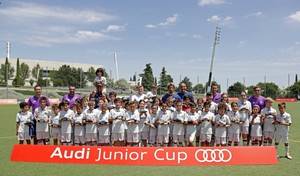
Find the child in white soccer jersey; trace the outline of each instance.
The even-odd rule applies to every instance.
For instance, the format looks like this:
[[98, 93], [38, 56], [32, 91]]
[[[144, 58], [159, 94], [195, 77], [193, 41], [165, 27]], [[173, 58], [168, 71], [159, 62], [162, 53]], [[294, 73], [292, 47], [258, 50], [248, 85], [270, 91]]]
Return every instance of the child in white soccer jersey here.
[[17, 113], [16, 118], [16, 133], [18, 138], [19, 144], [23, 144], [25, 140], [27, 144], [31, 144], [31, 138], [29, 134], [29, 129], [31, 124], [32, 126], [33, 122], [33, 116], [31, 112], [29, 112], [30, 107], [29, 106], [26, 102], [22, 102], [19, 104], [20, 110], [21, 111]]
[[96, 76], [94, 80], [94, 82], [93, 82], [95, 87], [98, 86], [96, 85], [100, 83], [104, 86], [103, 91], [105, 94], [106, 92], [106, 87], [105, 89], [107, 82], [107, 81], [104, 75], [104, 69], [102, 68], [98, 68], [96, 71]]
[[111, 134], [112, 142], [113, 146], [125, 146], [125, 130], [127, 129], [126, 122], [126, 114], [124, 108], [122, 108], [122, 101], [120, 98], [116, 98], [115, 101], [115, 105], [116, 107], [110, 111], [110, 117], [112, 121], [112, 136]]
[[140, 135], [139, 125], [140, 119], [140, 114], [138, 110], [136, 108], [136, 102], [134, 101], [132, 101], [128, 103], [128, 110], [126, 113], [127, 131], [126, 129], [127, 139], [127, 145], [130, 146], [138, 146], [140, 137], [139, 135]]
[[226, 143], [227, 133], [227, 129], [230, 125], [230, 121], [229, 117], [225, 114], [228, 107], [226, 104], [221, 102], [218, 106], [218, 113], [215, 118], [214, 125], [215, 123], [215, 140], [216, 146], [226, 146], [227, 142]]
[[190, 106], [190, 111], [187, 116], [187, 118], [185, 122], [186, 126], [185, 141], [186, 139], [186, 146], [194, 146], [194, 143], [197, 129], [198, 123], [200, 116], [200, 115], [197, 111], [196, 105], [193, 103], [191, 103]]
[[232, 111], [228, 112], [228, 115], [230, 119], [231, 123], [229, 127], [228, 128], [228, 146], [231, 146], [233, 142], [234, 146], [238, 146], [240, 141], [240, 131], [241, 127], [240, 114], [238, 110], [239, 108], [237, 103], [232, 101], [231, 106]]
[[210, 107], [210, 103], [209, 102], [205, 102], [203, 106], [205, 106], [202, 108], [204, 108], [200, 115], [199, 124], [200, 122], [200, 136], [201, 146], [206, 146], [206, 147], [210, 146], [213, 131], [212, 129], [213, 123], [215, 116], [210, 110], [209, 112]]
[[50, 118], [51, 133], [51, 137], [53, 141], [54, 146], [55, 145], [59, 145], [58, 144], [60, 137], [60, 120], [59, 122], [60, 114], [60, 110], [58, 104], [54, 104], [51, 106], [52, 112]]
[[272, 106], [273, 100], [272, 98], [266, 98], [265, 103], [266, 101], [266, 107], [261, 110], [261, 114], [263, 115], [263, 140], [264, 146], [272, 145], [272, 143], [274, 136], [275, 128], [274, 124], [277, 112], [276, 111]]
[[72, 122], [75, 115], [74, 113], [75, 112], [70, 109], [69, 108], [69, 102], [67, 101], [63, 101], [60, 105], [61, 109], [60, 114], [61, 134], [60, 140], [62, 145], [71, 145], [72, 139]]
[[149, 126], [149, 137], [148, 144], [151, 146], [155, 146], [156, 144], [157, 129], [156, 126], [155, 121], [156, 123], [158, 112], [158, 106], [156, 105], [152, 105], [151, 110], [150, 116], [149, 117], [145, 123], [145, 124]]
[[84, 118], [83, 108], [82, 104], [78, 103], [75, 108], [76, 110], [76, 112], [73, 120], [74, 126], [74, 145], [80, 145], [80, 146], [85, 144], [85, 130], [84, 126], [85, 122], [85, 116]]
[[250, 133], [251, 139], [251, 145], [256, 146], [254, 145], [259, 146], [261, 144], [262, 136], [262, 132], [263, 116], [258, 112], [260, 111], [260, 107], [258, 105], [254, 105], [253, 107], [252, 114], [249, 119], [251, 126], [251, 135]]
[[[176, 110], [175, 106], [174, 108], [175, 104], [174, 105], [175, 101], [176, 100], [172, 97], [174, 96], [169, 96], [171, 97], [168, 97], [166, 102], [167, 106], [167, 111], [168, 109], [171, 113], [171, 119], [173, 116], [173, 114]], [[169, 141], [168, 146], [172, 146], [173, 144], [173, 128], [174, 124], [172, 123], [170, 123], [169, 126], [170, 133], [169, 134]]]
[[39, 101], [40, 103], [40, 107], [36, 109], [34, 115], [36, 122], [36, 132], [38, 144], [42, 144], [46, 145], [46, 141], [49, 140], [49, 126], [50, 112], [47, 107], [47, 101], [48, 101], [46, 97], [41, 97]]
[[109, 116], [110, 114], [108, 108], [108, 104], [106, 103], [102, 105], [101, 111], [98, 115], [98, 121], [97, 119], [98, 125], [98, 145], [101, 146], [109, 146], [110, 144], [110, 135], [109, 120]]
[[198, 124], [196, 125], [196, 129], [195, 140], [196, 146], [200, 146], [201, 143], [200, 136], [201, 131], [200, 118], [202, 111], [204, 111], [204, 100], [203, 98], [199, 98], [198, 100], [197, 98], [197, 112], [195, 112], [199, 115]]
[[281, 142], [284, 143], [285, 147], [285, 157], [288, 159], [292, 159], [291, 155], [289, 153], [289, 142], [288, 144], [289, 127], [291, 126], [292, 122], [291, 116], [290, 114], [286, 112], [286, 105], [285, 103], [282, 103], [278, 104], [279, 113], [277, 114], [275, 122], [276, 127], [275, 134], [275, 147], [278, 148], [278, 146]]
[[173, 114], [172, 120], [173, 128], [173, 136], [172, 134], [173, 140], [173, 145], [178, 146], [183, 146], [184, 142], [184, 133], [185, 135], [184, 122], [185, 122], [187, 118], [187, 114], [186, 112], [182, 110], [183, 105], [182, 102], [179, 101], [175, 103], [176, 110]]
[[157, 126], [158, 124], [157, 133], [157, 144], [161, 146], [167, 146], [169, 142], [170, 129], [169, 125], [172, 118], [172, 113], [168, 110], [167, 109], [167, 105], [166, 103], [162, 103], [161, 107], [161, 111], [158, 113], [158, 117], [156, 121]]
[[85, 141], [87, 145], [96, 145], [97, 143], [97, 119], [99, 111], [98, 109], [94, 109], [95, 105], [95, 102], [93, 101], [89, 101], [88, 106], [89, 108], [84, 112], [84, 116], [83, 114], [86, 123], [85, 130], [86, 128], [85, 137]]
[[146, 109], [145, 105], [145, 101], [143, 100], [142, 99], [139, 103], [139, 110], [138, 108], [139, 115], [139, 119], [140, 119], [139, 123], [140, 137], [142, 144], [142, 146], [146, 147], [147, 146], [147, 142], [149, 135], [149, 128], [146, 124], [145, 126], [146, 119], [150, 116], [148, 109]]
[[241, 96], [239, 101], [238, 102], [241, 124], [241, 131], [243, 143], [243, 146], [247, 146], [249, 143], [249, 119], [252, 112], [252, 106], [250, 102], [248, 100], [247, 96], [245, 92], [241, 92]]

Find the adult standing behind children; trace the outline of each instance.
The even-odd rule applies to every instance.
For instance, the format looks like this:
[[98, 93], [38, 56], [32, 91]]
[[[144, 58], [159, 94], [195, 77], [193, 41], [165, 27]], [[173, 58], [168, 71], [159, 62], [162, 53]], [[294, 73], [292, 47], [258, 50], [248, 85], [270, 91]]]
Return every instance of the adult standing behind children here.
[[[42, 95], [42, 87], [39, 85], [35, 85], [34, 88], [34, 93], [36, 94], [30, 97], [29, 98], [27, 102], [29, 106], [32, 110], [32, 114], [34, 115], [35, 109], [37, 109], [40, 105], [39, 99], [42, 97], [46, 97], [47, 99], [46, 105], [49, 106], [50, 104], [49, 100], [46, 96]], [[29, 130], [31, 138], [33, 138], [33, 140], [34, 144], [37, 144], [36, 133], [36, 122], [34, 118], [33, 123]]]
[[250, 102], [252, 106], [253, 109], [254, 105], [257, 105], [261, 108], [259, 109], [263, 109], [265, 106], [265, 97], [261, 96], [261, 88], [259, 86], [255, 86], [253, 89], [254, 95], [250, 96], [250, 98], [248, 99]]
[[69, 87], [69, 93], [65, 94], [62, 99], [62, 102], [67, 101], [69, 102], [69, 108], [72, 109], [74, 109], [72, 108], [76, 105], [76, 101], [82, 98], [81, 97], [81, 96], [75, 92], [76, 90], [75, 86], [71, 85]]
[[190, 102], [194, 102], [193, 94], [192, 93], [188, 91], [188, 87], [187, 87], [186, 83], [180, 83], [179, 88], [180, 86], [180, 90], [177, 94], [181, 99], [182, 101], [184, 97], [188, 97], [190, 100]]

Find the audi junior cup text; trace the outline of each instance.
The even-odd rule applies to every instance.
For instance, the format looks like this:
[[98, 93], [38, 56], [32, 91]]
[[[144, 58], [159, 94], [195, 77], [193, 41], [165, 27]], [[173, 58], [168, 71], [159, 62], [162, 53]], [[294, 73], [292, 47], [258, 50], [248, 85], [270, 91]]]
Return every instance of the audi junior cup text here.
[[186, 160], [193, 159], [200, 163], [208, 162], [209, 163], [214, 162], [218, 163], [223, 161], [224, 163], [229, 162], [232, 158], [232, 153], [227, 149], [199, 149], [195, 150], [192, 154], [182, 151], [169, 151], [162, 148], [156, 148], [153, 152], [141, 151], [130, 151], [126, 148], [122, 150], [117, 151], [105, 150], [105, 148], [97, 148], [97, 150], [92, 150], [88, 147], [86, 148], [82, 148], [77, 150], [63, 149], [57, 146], [52, 153], [50, 157], [51, 159], [55, 158], [64, 159], [88, 160], [92, 159], [96, 162], [107, 161], [142, 161], [149, 157], [153, 158], [158, 161], [173, 161], [179, 164]]

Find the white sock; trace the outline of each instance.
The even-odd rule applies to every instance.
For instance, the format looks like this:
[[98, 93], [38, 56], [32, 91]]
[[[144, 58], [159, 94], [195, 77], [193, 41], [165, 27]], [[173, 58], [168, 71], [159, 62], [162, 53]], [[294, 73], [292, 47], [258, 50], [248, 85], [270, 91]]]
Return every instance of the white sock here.
[[289, 146], [285, 146], [285, 152], [287, 156], [289, 153]]

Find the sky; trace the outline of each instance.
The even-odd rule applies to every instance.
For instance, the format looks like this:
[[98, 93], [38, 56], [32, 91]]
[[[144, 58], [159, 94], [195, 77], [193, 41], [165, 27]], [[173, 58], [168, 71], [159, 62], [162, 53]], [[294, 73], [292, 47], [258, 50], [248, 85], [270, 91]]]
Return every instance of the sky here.
[[5, 44], [6, 40], [11, 42], [11, 57], [31, 59], [51, 60], [102, 65], [115, 76], [113, 52], [117, 51], [120, 78], [128, 79], [136, 73], [141, 73], [147, 63], [151, 63], [154, 72], [154, 76], [158, 77], [164, 65], [168, 73], [172, 75], [176, 84], [185, 76], [189, 77], [194, 85], [198, 82], [203, 83], [207, 82], [215, 30], [217, 25], [222, 28], [220, 42], [217, 46], [213, 71], [213, 79], [220, 83], [223, 91], [230, 85], [237, 81], [244, 82], [247, 86], [266, 81], [276, 83], [281, 87], [288, 87], [288, 74], [291, 79], [290, 84], [292, 84], [296, 73], [300, 74], [300, 0], [269, 0], [265, 1], [257, 0], [246, 1], [238, 0], [124, 0], [79, 0], [75, 1], [51, 0], [28, 0], [24, 1], [0, 0], [0, 58], [6, 57]]

